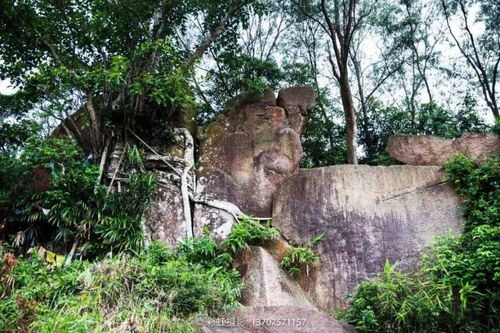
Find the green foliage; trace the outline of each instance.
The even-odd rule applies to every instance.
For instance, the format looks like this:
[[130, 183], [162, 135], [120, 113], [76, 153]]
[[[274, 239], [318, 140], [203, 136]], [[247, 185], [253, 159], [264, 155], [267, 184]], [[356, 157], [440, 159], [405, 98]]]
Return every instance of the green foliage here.
[[500, 257], [498, 250], [500, 243], [500, 228], [485, 225], [475, 228], [470, 232], [457, 238], [449, 237], [439, 239], [436, 245], [431, 248], [428, 254], [424, 256], [421, 269], [415, 272], [405, 273], [396, 270], [396, 265], [386, 264], [381, 277], [360, 284], [352, 296], [353, 301], [348, 311], [339, 315], [340, 319], [355, 325], [360, 332], [493, 332], [499, 326], [500, 286]]
[[354, 325], [361, 332], [497, 332], [500, 324], [500, 230], [498, 213], [500, 209], [499, 174], [499, 163], [498, 156], [494, 157], [485, 165], [477, 166], [468, 158], [459, 154], [445, 165], [446, 173], [460, 195], [464, 196], [464, 212], [466, 220], [466, 233], [458, 237], [441, 237], [422, 257], [421, 265], [413, 272], [405, 273], [396, 270], [394, 265], [386, 264], [384, 271], [379, 278], [361, 283], [352, 296], [352, 302], [348, 311], [340, 314], [340, 318]]
[[27, 114], [31, 103], [24, 100], [30, 97], [21, 93], [17, 93], [10, 95], [4, 95], [0, 93], [0, 154], [15, 154], [24, 144], [27, 139], [32, 136], [37, 135], [41, 128], [41, 125], [34, 120], [29, 118]]
[[495, 119], [495, 123], [492, 129], [492, 132], [497, 135], [500, 136], [500, 117], [496, 117]]
[[207, 84], [207, 89], [203, 90], [198, 86], [198, 93], [203, 101], [201, 108], [198, 113], [198, 124], [205, 124], [215, 119], [221, 112], [225, 111], [226, 103], [241, 95], [258, 96], [262, 95], [267, 88], [277, 89], [284, 76], [282, 69], [272, 60], [262, 60], [244, 53], [236, 45], [234, 49], [226, 46], [214, 59], [217, 63], [217, 67], [207, 72], [207, 74], [204, 78]]
[[188, 239], [181, 242], [177, 249], [177, 254], [180, 256], [185, 257], [188, 261], [200, 264], [205, 267], [229, 267], [233, 264], [233, 259], [231, 255], [220, 248], [213, 238], [209, 237], [204, 237], [202, 238]]
[[437, 281], [451, 288], [455, 303], [453, 322], [459, 325], [469, 326], [473, 330], [474, 324], [487, 332], [486, 328], [498, 328], [500, 323], [500, 230], [500, 226], [481, 225], [457, 238], [449, 237], [439, 239], [429, 255], [424, 256], [423, 261], [424, 271], [433, 281]]
[[[23, 182], [18, 178], [16, 191], [2, 192], [4, 199], [12, 210], [18, 210], [18, 214], [7, 214], [17, 230], [21, 231], [15, 241], [18, 245], [38, 242], [54, 242], [61, 245], [76, 241], [82, 244], [86, 241], [89, 254], [103, 254], [109, 251], [137, 251], [143, 246], [143, 237], [142, 216], [152, 199], [156, 183], [155, 175], [146, 173], [131, 173], [126, 191], [107, 194], [107, 187], [96, 183], [99, 173], [98, 166], [85, 159], [83, 153], [76, 143], [68, 139], [59, 139], [53, 138], [45, 139], [31, 138], [27, 143], [20, 157], [18, 164], [24, 178], [32, 181]], [[139, 170], [142, 166], [142, 157], [135, 146], [127, 150], [127, 166]], [[46, 174], [50, 175], [49, 179], [42, 179], [43, 188], [36, 191], [30, 184], [35, 181], [36, 171], [41, 171]], [[15, 164], [15, 159], [8, 162]]]
[[298, 276], [303, 270], [305, 267], [307, 276], [309, 273], [309, 265], [316, 263], [319, 259], [319, 256], [314, 252], [313, 247], [318, 243], [324, 238], [325, 233], [323, 233], [314, 238], [308, 246], [302, 247], [299, 246], [295, 247], [295, 246], [282, 258], [281, 262], [281, 266], [290, 273], [294, 277]]
[[320, 95], [318, 103], [314, 110], [311, 112], [305, 132], [302, 139], [302, 144], [304, 148], [304, 158], [302, 162], [302, 167], [309, 168], [333, 165], [347, 163], [345, 140], [345, 128], [332, 120], [340, 112], [333, 108], [329, 100]]
[[0, 217], [3, 213], [1, 208], [5, 205], [9, 203], [10, 198], [20, 185], [21, 175], [22, 177], [23, 170], [22, 166], [19, 160], [9, 154], [0, 153]]
[[132, 146], [128, 146], [126, 147], [125, 164], [125, 168], [128, 169], [139, 169], [143, 166], [143, 162], [142, 157], [137, 147], [138, 146], [133, 145]]
[[445, 166], [447, 176], [453, 184], [456, 190], [464, 199], [462, 209], [467, 222], [466, 226], [466, 230], [470, 230], [475, 227], [481, 225], [486, 224], [494, 226], [500, 226], [500, 156], [495, 156], [491, 158], [489, 162], [479, 167], [475, 166], [469, 158], [461, 154], [459, 154], [448, 162]]
[[47, 139], [31, 138], [28, 142], [20, 158], [23, 168], [25, 177], [36, 182], [36, 170], [40, 171], [44, 174], [50, 174], [50, 178], [40, 180], [43, 191], [37, 191], [30, 186], [26, 186], [15, 196], [11, 198], [15, 207], [22, 213], [13, 217], [20, 227], [24, 227], [24, 234], [28, 241], [34, 242], [43, 229], [47, 229], [47, 224], [54, 226], [56, 230], [53, 240], [67, 242], [78, 234], [82, 237], [88, 233], [90, 225], [97, 215], [97, 211], [91, 208], [94, 200], [94, 188], [98, 173], [98, 168], [94, 165], [83, 164], [83, 153], [73, 141], [66, 139], [59, 139], [51, 138]]
[[[262, 5], [255, 1], [236, 2], [232, 0], [210, 1], [191, 0], [171, 1], [146, 0], [139, 2], [129, 0], [105, 1], [65, 1], [55, 4], [50, 1], [29, 0], [23, 1], [7, 0], [2, 2], [0, 26], [0, 80], [9, 80], [18, 92], [13, 96], [0, 96], [0, 122], [3, 118], [5, 104], [9, 115], [20, 116], [15, 124], [1, 124], [0, 148], [14, 149], [35, 130], [29, 122], [28, 112], [33, 110], [37, 118], [48, 118], [47, 123], [52, 124], [77, 113], [84, 121], [67, 127], [86, 153], [101, 154], [107, 136], [113, 136], [126, 128], [156, 130], [166, 122], [178, 124], [194, 123], [196, 103], [190, 81], [194, 77], [193, 66], [204, 53], [213, 48], [218, 50], [233, 49], [238, 38], [238, 26], [248, 21], [248, 11], [260, 12]], [[194, 29], [190, 18], [197, 16], [202, 23]], [[96, 133], [88, 138], [89, 126]]]
[[361, 332], [435, 332], [444, 327], [444, 331], [449, 331], [450, 310], [453, 304], [451, 289], [445, 285], [428, 280], [414, 273], [405, 274], [396, 270], [396, 265], [391, 265], [387, 262], [380, 277], [371, 281], [360, 283], [352, 297], [352, 302], [348, 312], [339, 314], [339, 318], [352, 324]]
[[223, 246], [228, 248], [233, 254], [243, 249], [248, 245], [256, 245], [265, 240], [278, 238], [279, 234], [278, 230], [272, 227], [269, 222], [262, 224], [258, 221], [245, 217], [234, 225], [230, 234], [222, 243]]
[[281, 263], [282, 267], [288, 271], [292, 276], [297, 276], [302, 272], [301, 267], [306, 267], [307, 273], [309, 270], [309, 265], [310, 265], [318, 261], [319, 258], [310, 247], [294, 247], [282, 258]]
[[97, 332], [120, 331], [195, 332], [189, 323], [189, 319], [197, 315], [214, 315], [238, 306], [242, 285], [237, 271], [219, 266], [208, 267], [189, 260], [191, 253], [185, 253], [179, 256], [173, 255], [164, 244], [153, 243], [145, 252], [137, 256], [121, 256], [91, 264], [86, 262], [75, 262], [68, 267], [49, 270], [37, 256], [19, 260], [19, 264], [5, 276], [12, 282], [6, 290], [0, 284], [0, 330], [7, 332], [18, 331], [21, 327], [24, 331], [35, 332]]

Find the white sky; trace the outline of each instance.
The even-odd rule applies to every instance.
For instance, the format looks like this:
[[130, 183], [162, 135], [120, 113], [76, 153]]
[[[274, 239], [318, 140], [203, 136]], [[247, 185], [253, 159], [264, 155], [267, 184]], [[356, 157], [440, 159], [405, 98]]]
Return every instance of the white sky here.
[[0, 80], [0, 94], [5, 94], [3, 95], [10, 94], [11, 94], [15, 92], [15, 89], [12, 88], [9, 80]]

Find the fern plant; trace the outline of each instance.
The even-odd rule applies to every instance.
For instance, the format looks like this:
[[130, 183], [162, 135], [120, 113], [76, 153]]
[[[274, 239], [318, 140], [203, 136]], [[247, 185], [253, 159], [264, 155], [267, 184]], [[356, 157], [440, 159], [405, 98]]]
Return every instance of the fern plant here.
[[273, 228], [269, 222], [263, 224], [250, 218], [244, 217], [239, 223], [235, 224], [229, 236], [222, 243], [222, 245], [229, 249], [233, 254], [243, 249], [248, 245], [257, 245], [265, 240], [276, 239], [279, 237], [279, 233], [277, 229]]
[[319, 256], [313, 251], [313, 247], [321, 241], [324, 237], [326, 233], [322, 233], [314, 238], [308, 246], [302, 247], [294, 247], [285, 255], [281, 261], [281, 266], [290, 273], [293, 277], [297, 277], [301, 272], [304, 267], [306, 271], [306, 276], [309, 276], [309, 266], [315, 263], [319, 260]]

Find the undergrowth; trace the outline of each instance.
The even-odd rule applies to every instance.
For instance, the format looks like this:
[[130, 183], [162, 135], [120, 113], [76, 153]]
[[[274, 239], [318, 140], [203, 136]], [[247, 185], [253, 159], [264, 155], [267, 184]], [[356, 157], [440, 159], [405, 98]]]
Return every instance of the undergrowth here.
[[147, 249], [136, 254], [123, 253], [97, 262], [76, 261], [63, 268], [50, 266], [35, 254], [16, 260], [7, 247], [0, 248], [0, 255], [4, 256], [0, 281], [0, 332], [194, 332], [191, 322], [199, 316], [211, 316], [228, 311], [240, 305], [241, 292], [243, 285], [239, 273], [232, 268], [234, 254], [245, 247], [277, 236], [277, 230], [267, 225], [245, 218], [241, 223], [237, 223], [225, 242], [218, 244], [210, 237], [184, 240], [175, 250], [169, 250], [163, 243], [153, 243]]

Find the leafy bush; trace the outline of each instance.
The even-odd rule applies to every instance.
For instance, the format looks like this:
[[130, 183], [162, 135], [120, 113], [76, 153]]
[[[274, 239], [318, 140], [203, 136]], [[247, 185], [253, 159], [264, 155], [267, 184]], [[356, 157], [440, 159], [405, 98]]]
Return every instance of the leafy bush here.
[[127, 192], [117, 192], [105, 195], [97, 205], [101, 215], [97, 220], [94, 230], [98, 240], [92, 243], [92, 249], [99, 252], [112, 251], [139, 251], [143, 246], [144, 238], [142, 220], [143, 214], [146, 210], [153, 199], [154, 189], [157, 183], [154, 175], [149, 173], [141, 174], [140, 173], [131, 175]]
[[[225, 242], [218, 244], [210, 237], [184, 240], [173, 252], [161, 243], [153, 243], [147, 249], [131, 256], [122, 254], [96, 263], [74, 262], [64, 268], [48, 268], [36, 255], [27, 259], [21, 259], [18, 264], [2, 278], [0, 286], [0, 331], [11, 332], [19, 330], [38, 332], [79, 332], [138, 331], [193, 332], [188, 320], [197, 315], [212, 315], [230, 310], [240, 305], [242, 285], [240, 274], [232, 268], [233, 254], [250, 244], [255, 244], [278, 236], [278, 231], [269, 225], [246, 218], [234, 226], [232, 232]], [[124, 242], [128, 236], [116, 235], [117, 243]], [[9, 249], [2, 246], [0, 250], [0, 256]], [[146, 180], [136, 182], [143, 185]]]
[[243, 249], [248, 245], [256, 245], [265, 240], [278, 238], [279, 234], [278, 230], [272, 227], [269, 222], [263, 224], [258, 221], [246, 217], [234, 225], [230, 234], [222, 243], [222, 245], [228, 248], [231, 252], [235, 253]]
[[371, 281], [360, 283], [352, 297], [352, 302], [348, 312], [339, 314], [339, 318], [352, 324], [361, 332], [435, 332], [440, 326], [437, 321], [442, 321], [440, 316], [445, 315], [449, 319], [448, 311], [452, 304], [450, 288], [441, 284], [436, 284], [415, 273], [405, 274], [396, 270], [396, 265], [391, 265], [387, 262], [380, 277]]
[[314, 239], [308, 246], [302, 247], [294, 247], [282, 258], [281, 263], [282, 267], [288, 271], [292, 276], [298, 276], [304, 267], [306, 270], [306, 275], [309, 276], [309, 265], [313, 264], [319, 260], [319, 256], [313, 251], [313, 247], [320, 241], [324, 238], [325, 233], [322, 233]]
[[204, 237], [203, 238], [189, 239], [183, 241], [177, 248], [177, 254], [186, 258], [188, 261], [200, 264], [205, 267], [229, 267], [232, 265], [233, 259], [231, 255], [220, 248], [212, 237]]
[[497, 250], [500, 246], [500, 228], [485, 225], [475, 228], [470, 232], [457, 238], [449, 237], [441, 238], [423, 259], [422, 268], [414, 272], [404, 273], [396, 270], [396, 265], [386, 264], [381, 277], [360, 284], [352, 296], [352, 303], [348, 311], [340, 314], [339, 318], [353, 324], [361, 332], [491, 332], [500, 325], [500, 255]]
[[206, 267], [201, 264], [188, 260], [192, 255], [186, 252], [181, 256], [173, 255], [164, 244], [154, 243], [144, 252], [137, 256], [120, 256], [92, 264], [85, 262], [76, 262], [62, 269], [57, 267], [50, 271], [36, 256], [26, 259], [21, 259], [18, 264], [8, 275], [13, 281], [12, 288], [0, 289], [0, 331], [13, 332], [21, 329], [34, 332], [77, 332], [140, 331], [193, 332], [187, 320], [196, 315], [212, 315], [238, 306], [242, 286], [238, 272], [225, 267], [217, 266]]
[[387, 262], [381, 277], [360, 284], [352, 296], [351, 307], [338, 317], [356, 326], [360, 332], [500, 332], [500, 230], [498, 213], [500, 209], [499, 174], [499, 156], [494, 157], [489, 163], [479, 167], [463, 155], [459, 155], [448, 163], [445, 168], [458, 193], [465, 197], [464, 210], [466, 221], [466, 233], [456, 238], [452, 237], [438, 238], [436, 243], [422, 258], [421, 266], [413, 272], [401, 273]]
[[[153, 174], [132, 172], [125, 191], [107, 194], [107, 187], [96, 183], [99, 173], [99, 167], [90, 160], [72, 140], [51, 138], [46, 139], [30, 138], [19, 160], [24, 171], [23, 178], [34, 178], [34, 170], [40, 170], [50, 174], [49, 179], [44, 179], [43, 189], [35, 190], [28, 182], [20, 183], [19, 190], [9, 192], [6, 199], [17, 213], [8, 217], [20, 232], [15, 240], [16, 245], [40, 242], [48, 243], [53, 242], [67, 246], [73, 242], [86, 243], [89, 254], [98, 255], [113, 251], [137, 251], [143, 246], [143, 228], [141, 222], [143, 214], [153, 197], [156, 180]], [[126, 167], [130, 169], [142, 169], [142, 158], [138, 149], [134, 146], [127, 149]]]
[[475, 227], [484, 224], [496, 226], [500, 226], [500, 156], [495, 156], [485, 165], [478, 167], [466, 156], [459, 154], [451, 160], [445, 165], [446, 174], [453, 184], [456, 192], [464, 198], [463, 207], [463, 212], [467, 222], [466, 226], [466, 230], [470, 230]]
[[[45, 236], [44, 241], [56, 241], [64, 243], [77, 237], [86, 238], [91, 224], [97, 217], [97, 211], [94, 206], [95, 198], [94, 189], [99, 170], [97, 166], [84, 162], [83, 153], [74, 142], [68, 139], [59, 139], [51, 138], [47, 139], [31, 138], [26, 145], [24, 150], [20, 157], [24, 172], [24, 179], [33, 179], [36, 184], [36, 170], [49, 175], [49, 179], [41, 179], [40, 189], [36, 190], [27, 181], [18, 193], [10, 199], [19, 214], [15, 214], [12, 218], [21, 229], [23, 234], [28, 242], [33, 243], [40, 240], [41, 235]], [[47, 233], [55, 229], [51, 239], [47, 239]], [[20, 239], [17, 243], [24, 243]]]

